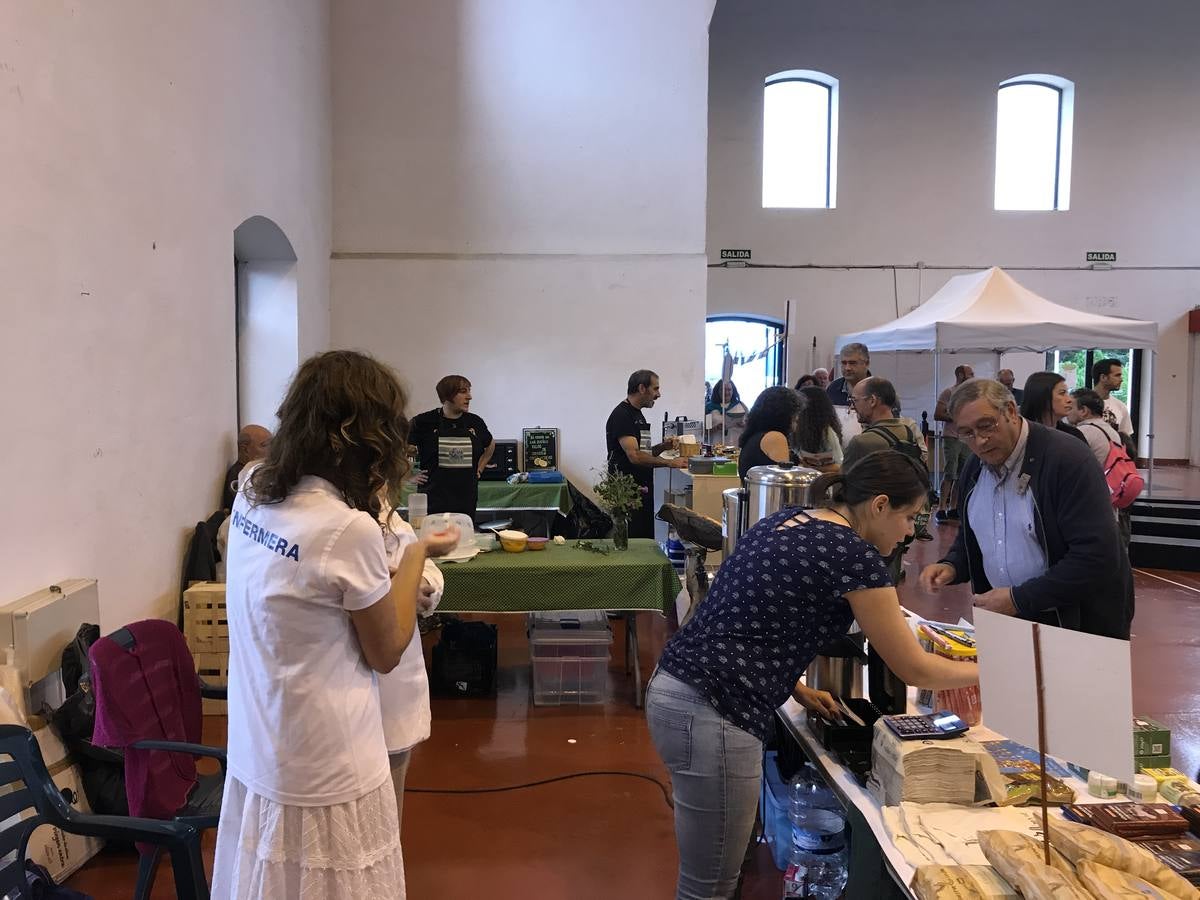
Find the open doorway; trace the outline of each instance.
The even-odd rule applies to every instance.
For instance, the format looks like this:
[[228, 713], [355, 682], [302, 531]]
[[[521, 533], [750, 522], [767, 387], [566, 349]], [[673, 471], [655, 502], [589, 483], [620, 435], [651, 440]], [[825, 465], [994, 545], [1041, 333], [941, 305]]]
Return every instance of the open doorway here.
[[1063, 376], [1071, 389], [1093, 386], [1092, 370], [1095, 363], [1107, 359], [1115, 359], [1122, 365], [1124, 377], [1121, 389], [1112, 394], [1129, 408], [1135, 434], [1139, 434], [1141, 407], [1141, 382], [1143, 375], [1143, 351], [1126, 348], [1116, 349], [1091, 348], [1089, 349], [1048, 351], [1046, 355], [1046, 368]]
[[783, 362], [782, 323], [762, 318], [723, 315], [708, 317], [706, 324], [705, 379], [710, 387], [721, 378], [727, 354], [732, 362], [732, 380], [743, 403], [749, 408], [761, 392], [768, 387], [783, 384]]
[[291, 243], [279, 226], [266, 217], [254, 216], [244, 221], [234, 232], [235, 293], [236, 299], [237, 412], [239, 428], [248, 424], [260, 424], [273, 432], [276, 427], [276, 412], [298, 361], [297, 258]]

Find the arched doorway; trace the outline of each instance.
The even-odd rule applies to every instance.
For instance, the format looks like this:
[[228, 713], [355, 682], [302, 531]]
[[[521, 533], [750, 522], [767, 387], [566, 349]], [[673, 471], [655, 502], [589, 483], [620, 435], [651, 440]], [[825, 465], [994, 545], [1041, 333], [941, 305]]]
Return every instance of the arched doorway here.
[[298, 364], [297, 258], [289, 239], [277, 224], [264, 216], [252, 216], [235, 229], [234, 240], [238, 425], [259, 424], [274, 432], [276, 424], [275, 414], [288, 382]]
[[727, 352], [732, 361], [732, 381], [736, 386], [743, 402], [749, 407], [765, 388], [781, 384], [784, 372], [783, 361], [782, 322], [759, 317], [730, 315], [713, 315], [706, 319], [705, 379], [710, 386], [720, 379]]

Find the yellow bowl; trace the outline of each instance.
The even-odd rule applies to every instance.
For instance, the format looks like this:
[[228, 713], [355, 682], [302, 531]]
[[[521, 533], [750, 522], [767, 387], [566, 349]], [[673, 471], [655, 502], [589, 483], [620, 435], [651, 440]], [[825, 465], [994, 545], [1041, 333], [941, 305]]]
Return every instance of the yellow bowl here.
[[510, 552], [522, 552], [527, 549], [528, 537], [526, 533], [513, 530], [503, 530], [498, 533], [501, 545], [504, 550]]

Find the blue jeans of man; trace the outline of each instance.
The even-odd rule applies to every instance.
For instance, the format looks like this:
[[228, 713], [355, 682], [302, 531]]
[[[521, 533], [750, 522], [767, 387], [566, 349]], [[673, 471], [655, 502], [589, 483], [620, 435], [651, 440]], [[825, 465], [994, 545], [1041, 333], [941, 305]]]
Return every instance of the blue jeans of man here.
[[675, 828], [680, 860], [676, 899], [681, 900], [715, 900], [733, 897], [754, 824], [761, 787], [763, 750], [761, 740], [725, 720], [695, 688], [659, 669], [648, 684], [645, 707], [651, 739], [670, 774], [673, 789]]

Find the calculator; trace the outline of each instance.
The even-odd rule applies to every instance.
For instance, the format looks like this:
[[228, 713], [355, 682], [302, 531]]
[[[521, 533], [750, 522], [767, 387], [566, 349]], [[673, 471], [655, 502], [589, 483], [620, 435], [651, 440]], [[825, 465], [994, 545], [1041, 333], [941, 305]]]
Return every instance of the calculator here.
[[942, 739], [956, 737], [966, 732], [969, 727], [960, 717], [950, 711], [941, 711], [928, 715], [897, 715], [884, 717], [884, 721], [894, 734], [902, 740], [925, 739]]

